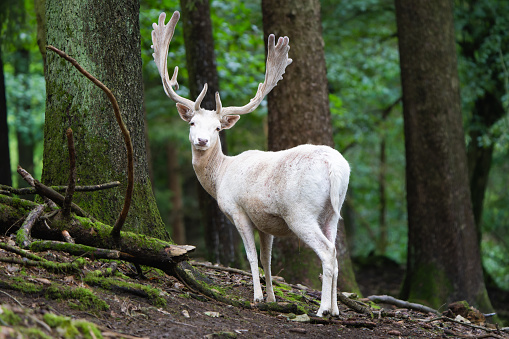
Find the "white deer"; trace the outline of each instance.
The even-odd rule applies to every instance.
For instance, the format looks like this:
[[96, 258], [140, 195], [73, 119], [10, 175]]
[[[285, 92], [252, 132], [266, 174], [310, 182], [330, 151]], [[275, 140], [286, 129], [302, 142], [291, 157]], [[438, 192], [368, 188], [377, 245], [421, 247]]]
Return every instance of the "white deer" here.
[[221, 130], [232, 128], [242, 115], [252, 112], [279, 81], [292, 60], [288, 58], [289, 41], [287, 37], [279, 38], [276, 45], [274, 35], [269, 35], [265, 80], [258, 88], [256, 95], [247, 105], [240, 107], [222, 107], [219, 94], [215, 93], [216, 111], [202, 109], [200, 105], [207, 90], [206, 84], [195, 102], [177, 95], [173, 87], [178, 88], [177, 78], [178, 68], [176, 66], [172, 79], [168, 75], [167, 62], [168, 48], [180, 15], [176, 11], [166, 26], [164, 13], [160, 14], [158, 24], [153, 24], [152, 38], [154, 51], [153, 56], [158, 68], [166, 94], [175, 102], [181, 118], [189, 123], [190, 129], [189, 139], [192, 146], [192, 163], [196, 174], [203, 188], [216, 199], [221, 210], [234, 223], [242, 238], [253, 277], [254, 302], [263, 302], [255, 243], [254, 230], [258, 230], [260, 241], [260, 259], [265, 272], [267, 301], [275, 302], [271, 274], [271, 250], [274, 236], [287, 236], [293, 233], [314, 250], [321, 260], [323, 269], [321, 303], [317, 315], [339, 315], [337, 300], [337, 288], [338, 266], [336, 255], [335, 242], [341, 207], [344, 201], [349, 181], [350, 169], [348, 163], [340, 153], [327, 146], [303, 145], [287, 150], [277, 152], [247, 151], [236, 156], [224, 156], [218, 136]]

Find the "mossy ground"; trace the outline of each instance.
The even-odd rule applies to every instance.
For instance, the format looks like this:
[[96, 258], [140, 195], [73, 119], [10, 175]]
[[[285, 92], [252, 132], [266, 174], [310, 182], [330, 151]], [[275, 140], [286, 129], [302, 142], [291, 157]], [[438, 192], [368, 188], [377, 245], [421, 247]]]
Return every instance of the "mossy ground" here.
[[[267, 337], [293, 338], [301, 333], [304, 337], [329, 338], [338, 336], [383, 338], [390, 337], [389, 331], [399, 331], [402, 337], [417, 337], [438, 338], [444, 335], [444, 324], [436, 322], [426, 324], [416, 320], [430, 317], [416, 312], [401, 312], [404, 317], [395, 318], [371, 319], [356, 313], [340, 304], [340, 320], [377, 322], [375, 328], [358, 328], [330, 323], [320, 325], [295, 321], [302, 318], [297, 314], [315, 313], [319, 306], [319, 292], [301, 285], [292, 285], [275, 276], [274, 283], [277, 302], [256, 305], [252, 302], [253, 294], [251, 274], [232, 273], [218, 269], [198, 267], [198, 273], [206, 277], [200, 280], [217, 295], [238, 301], [238, 305], [232, 306], [202, 295], [184, 285], [181, 281], [154, 268], [143, 267], [144, 277], [132, 275], [136, 270], [128, 264], [119, 261], [115, 262], [119, 270], [114, 270], [111, 261], [84, 259], [85, 263], [78, 273], [52, 272], [40, 267], [26, 267], [0, 262], [0, 280], [18, 288], [2, 285], [0, 291], [0, 305], [8, 305], [9, 311], [0, 310], [0, 332], [9, 331], [7, 337], [26, 338], [94, 338], [108, 337], [108, 332], [123, 333], [137, 337], [168, 338], [203, 337], [210, 334], [218, 336], [226, 334], [244, 338]], [[46, 251], [35, 255], [52, 261], [63, 263], [71, 262], [77, 258], [58, 251]], [[472, 334], [471, 330], [455, 324], [446, 324], [447, 328], [457, 331], [460, 327], [463, 333]], [[15, 256], [10, 252], [0, 250], [0, 256]], [[5, 237], [0, 237], [0, 241], [7, 241]]]

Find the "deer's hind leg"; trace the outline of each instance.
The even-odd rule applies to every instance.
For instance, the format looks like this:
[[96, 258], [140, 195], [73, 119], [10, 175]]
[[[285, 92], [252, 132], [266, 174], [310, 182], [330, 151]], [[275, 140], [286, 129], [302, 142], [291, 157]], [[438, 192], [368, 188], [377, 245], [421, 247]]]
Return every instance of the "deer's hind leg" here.
[[322, 278], [322, 294], [320, 307], [317, 313], [318, 317], [328, 314], [335, 316], [339, 315], [339, 310], [337, 304], [337, 300], [332, 298], [338, 296], [332, 287], [337, 285], [332, 281], [337, 278], [337, 265], [335, 244], [328, 239], [324, 234], [317, 221], [312, 218], [302, 218], [293, 220], [287, 220], [290, 229], [316, 253], [322, 262], [323, 273]]
[[259, 231], [260, 243], [260, 260], [262, 264], [265, 274], [266, 286], [267, 302], [276, 302], [273, 289], [271, 271], [271, 254], [273, 239], [274, 237], [270, 234]]

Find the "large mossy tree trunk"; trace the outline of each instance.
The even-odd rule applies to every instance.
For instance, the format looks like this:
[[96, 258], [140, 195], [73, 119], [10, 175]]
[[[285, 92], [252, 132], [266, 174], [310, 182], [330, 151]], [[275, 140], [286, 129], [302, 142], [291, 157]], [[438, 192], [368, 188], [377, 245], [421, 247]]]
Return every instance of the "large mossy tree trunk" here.
[[[333, 146], [332, 127], [329, 107], [327, 78], [320, 17], [320, 2], [316, 0], [262, 0], [263, 21], [265, 42], [269, 34], [274, 33], [276, 37], [289, 36], [291, 49], [289, 57], [293, 59], [283, 78], [268, 96], [268, 122], [269, 128], [268, 147], [271, 152], [286, 149], [302, 144], [319, 144]], [[321, 263], [316, 254], [295, 237], [288, 238], [275, 238], [273, 250], [274, 256], [273, 271], [278, 272], [284, 268], [281, 275], [293, 282], [304, 282], [313, 286], [319, 286], [318, 276], [322, 273]], [[346, 241], [345, 227], [341, 221], [338, 226], [338, 257], [340, 269], [338, 287], [345, 291], [358, 291]]]
[[[204, 109], [215, 110], [215, 92], [219, 90], [219, 82], [214, 50], [214, 44], [210, 14], [209, 0], [180, 0], [186, 52], [186, 63], [189, 76], [189, 84], [191, 100], [195, 100], [206, 82], [209, 87], [201, 105]], [[240, 238], [234, 226], [226, 217], [219, 208], [217, 202], [197, 182], [200, 209], [202, 216], [208, 258], [211, 262], [237, 266], [240, 264], [238, 247]], [[224, 131], [220, 135], [223, 152], [227, 153]]]
[[[114, 94], [119, 104], [122, 117], [130, 133], [134, 149], [134, 194], [124, 230], [140, 233], [163, 239], [169, 238], [156, 205], [149, 178], [145, 145], [139, 18], [139, 0], [73, 0], [69, 1], [47, 0], [46, 5], [47, 31], [47, 44], [59, 48], [75, 59], [79, 64], [107, 86]], [[74, 201], [93, 216], [107, 224], [114, 224], [122, 208], [127, 182], [127, 159], [124, 141], [114, 116], [112, 106], [106, 95], [67, 62], [54, 53], [48, 51], [46, 59], [46, 88], [47, 94], [44, 145], [44, 159], [42, 181], [50, 185], [60, 185], [68, 183], [69, 170], [66, 136], [66, 129], [71, 127], [75, 137], [77, 177], [79, 185], [89, 185], [117, 180], [121, 182], [120, 189], [81, 194], [75, 194]]]
[[407, 266], [407, 272], [402, 291], [403, 298], [428, 304], [436, 308], [450, 301], [465, 300], [485, 311], [492, 309], [483, 280], [480, 255], [472, 209], [468, 179], [467, 161], [461, 113], [453, 18], [453, 2], [439, 0], [420, 2], [396, 0], [396, 9], [403, 95], [403, 104], [406, 156], [407, 199], [409, 232]]

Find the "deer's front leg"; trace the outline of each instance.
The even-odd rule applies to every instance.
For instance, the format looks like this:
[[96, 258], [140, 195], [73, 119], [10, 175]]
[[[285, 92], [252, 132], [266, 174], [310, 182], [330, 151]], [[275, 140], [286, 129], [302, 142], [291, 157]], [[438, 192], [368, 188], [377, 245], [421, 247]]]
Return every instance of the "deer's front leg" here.
[[261, 287], [259, 275], [258, 261], [253, 230], [254, 230], [253, 225], [251, 221], [247, 215], [239, 214], [233, 218], [234, 223], [240, 234], [243, 241], [247, 256], [250, 266], [252, 274], [253, 279], [254, 297], [254, 302], [263, 302], [263, 293]]

